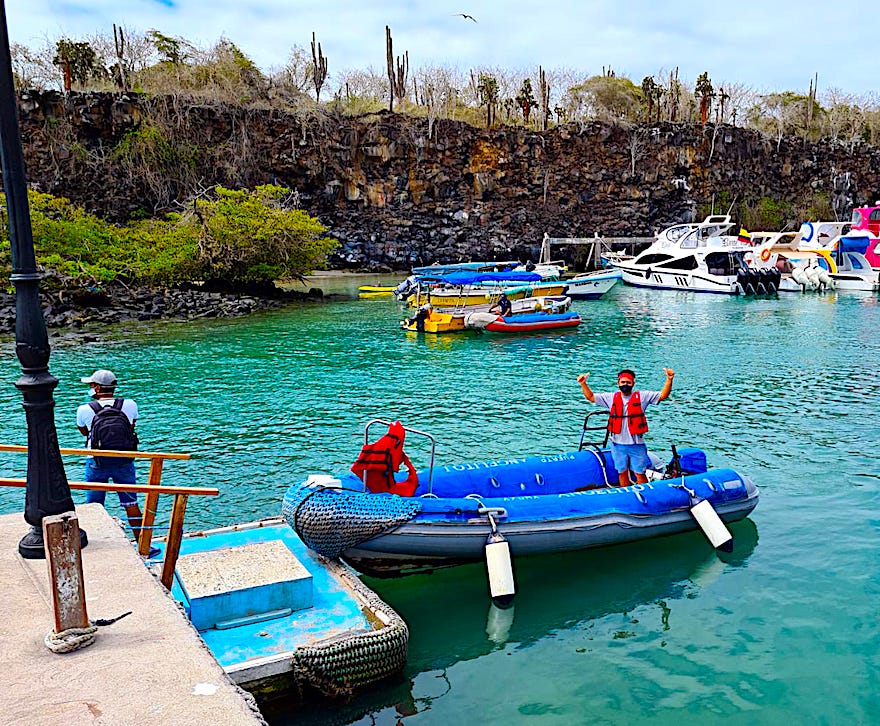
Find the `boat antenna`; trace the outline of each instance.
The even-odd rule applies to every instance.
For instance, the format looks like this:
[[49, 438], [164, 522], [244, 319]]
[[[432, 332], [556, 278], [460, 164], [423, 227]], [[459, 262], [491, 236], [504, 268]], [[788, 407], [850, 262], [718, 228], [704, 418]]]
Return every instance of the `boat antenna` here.
[[713, 192], [712, 198], [710, 215], [714, 215], [715, 198], [715, 194]]
[[738, 197], [734, 197], [733, 201], [731, 203], [726, 216], [730, 217], [733, 208], [736, 203]]

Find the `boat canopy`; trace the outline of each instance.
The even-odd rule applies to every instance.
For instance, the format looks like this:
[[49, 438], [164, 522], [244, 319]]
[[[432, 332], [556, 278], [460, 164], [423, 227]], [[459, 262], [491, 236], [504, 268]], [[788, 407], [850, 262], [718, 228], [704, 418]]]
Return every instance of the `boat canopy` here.
[[481, 262], [468, 262], [454, 263], [445, 265], [437, 264], [426, 266], [411, 268], [414, 274], [427, 276], [442, 275], [457, 271], [484, 272], [507, 269], [520, 265], [519, 261], [483, 261]]
[[856, 252], [864, 255], [871, 240], [868, 236], [847, 236], [839, 239], [837, 250], [840, 252]]
[[421, 277], [422, 280], [438, 280], [453, 285], [475, 285], [486, 282], [511, 282], [518, 283], [537, 282], [541, 280], [541, 275], [535, 272], [510, 271], [502, 272], [475, 272], [458, 271], [437, 276], [427, 275]]

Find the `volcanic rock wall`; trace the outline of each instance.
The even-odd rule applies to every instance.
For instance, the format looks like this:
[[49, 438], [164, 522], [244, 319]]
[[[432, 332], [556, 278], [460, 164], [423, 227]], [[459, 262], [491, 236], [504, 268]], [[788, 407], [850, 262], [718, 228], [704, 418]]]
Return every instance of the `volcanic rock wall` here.
[[117, 220], [173, 208], [196, 191], [217, 183], [235, 187], [277, 182], [298, 191], [302, 208], [319, 218], [343, 244], [330, 262], [339, 267], [401, 268], [442, 260], [536, 258], [542, 236], [648, 235], [667, 223], [690, 219], [713, 199], [753, 201], [761, 197], [794, 201], [822, 192], [846, 219], [852, 206], [880, 199], [880, 148], [863, 144], [811, 143], [798, 138], [768, 139], [755, 132], [730, 126], [663, 124], [626, 128], [601, 122], [563, 125], [542, 133], [511, 127], [487, 130], [448, 120], [429, 121], [385, 112], [353, 118], [325, 112], [294, 113], [189, 103], [173, 98], [149, 98], [131, 94], [68, 94], [31, 92], [21, 97], [21, 124], [29, 182], [39, 189], [69, 198], [93, 212]]

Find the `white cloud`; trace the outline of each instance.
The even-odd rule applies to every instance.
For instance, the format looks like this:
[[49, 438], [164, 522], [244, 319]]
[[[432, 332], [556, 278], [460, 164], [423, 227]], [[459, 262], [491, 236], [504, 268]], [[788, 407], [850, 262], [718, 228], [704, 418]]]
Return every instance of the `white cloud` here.
[[[462, 68], [499, 66], [513, 69], [570, 68], [596, 74], [608, 65], [636, 81], [662, 68], [680, 67], [682, 78], [693, 80], [700, 72], [764, 89], [805, 91], [814, 72], [819, 74], [820, 88], [832, 85], [859, 94], [876, 88], [877, 70], [870, 41], [856, 32], [874, 12], [863, 1], [844, 5], [790, 0], [741, 0], [737, 3], [711, 4], [689, 0], [630, 0], [560, 0], [542, 3], [531, 0], [337, 0], [330, 4], [289, 0], [128, 0], [122, 5], [116, 0], [7, 0], [7, 14], [11, 40], [31, 45], [39, 44], [43, 36], [83, 37], [99, 32], [110, 33], [113, 22], [143, 31], [152, 28], [208, 46], [223, 36], [236, 43], [265, 70], [283, 65], [294, 44], [307, 48], [314, 30], [334, 73], [346, 68], [385, 68], [385, 24], [392, 28], [396, 55], [408, 50], [412, 69], [427, 65], [452, 65]], [[478, 23], [459, 17], [456, 13], [471, 13]]]

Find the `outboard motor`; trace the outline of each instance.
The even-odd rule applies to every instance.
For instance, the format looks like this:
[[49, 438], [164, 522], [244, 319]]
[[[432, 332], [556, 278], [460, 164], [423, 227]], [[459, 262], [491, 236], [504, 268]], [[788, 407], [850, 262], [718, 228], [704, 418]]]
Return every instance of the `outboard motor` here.
[[774, 295], [778, 290], [781, 274], [776, 268], [763, 268], [758, 270], [758, 282], [755, 288], [759, 294], [770, 295]]
[[757, 271], [750, 268], [743, 268], [737, 274], [737, 282], [743, 295], [751, 296], [755, 295], [757, 291], [757, 285], [760, 279]]
[[765, 285], [767, 288], [768, 294], [775, 295], [779, 289], [781, 278], [781, 271], [774, 267], [764, 270], [767, 274], [767, 278]]
[[805, 288], [809, 287], [810, 282], [804, 269], [799, 267], [794, 267], [791, 274], [793, 279], [800, 285]]
[[394, 294], [399, 301], [404, 301], [410, 297], [418, 288], [418, 284], [415, 276], [410, 276], [400, 283], [395, 289]]

